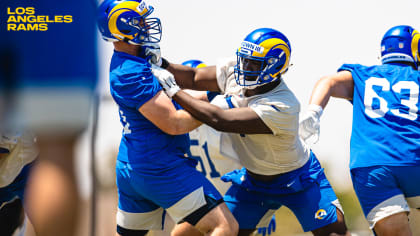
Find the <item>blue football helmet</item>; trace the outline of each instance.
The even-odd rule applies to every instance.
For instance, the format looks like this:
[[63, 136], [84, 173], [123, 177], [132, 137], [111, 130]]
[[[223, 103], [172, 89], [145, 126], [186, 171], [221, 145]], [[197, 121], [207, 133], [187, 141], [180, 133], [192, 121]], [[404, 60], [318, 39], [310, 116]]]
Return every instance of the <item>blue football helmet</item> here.
[[153, 12], [154, 8], [146, 3], [144, 0], [104, 0], [99, 6], [97, 14], [97, 23], [103, 39], [110, 42], [119, 41], [124, 41], [134, 45], [139, 45], [145, 43], [156, 43], [160, 42], [162, 32], [160, 19], [156, 18], [149, 18], [148, 16]]
[[197, 60], [193, 59], [192, 60], [188, 60], [182, 63], [182, 65], [188, 66], [194, 68], [200, 68], [208, 66], [201, 61], [202, 60]]
[[419, 49], [420, 45], [420, 33], [416, 30], [409, 26], [405, 25], [396, 26], [388, 30], [383, 37], [381, 44], [381, 60], [383, 64], [390, 63], [413, 63], [416, 69], [419, 69], [420, 61]]
[[278, 79], [288, 70], [291, 53], [291, 48], [290, 43], [286, 36], [280, 32], [276, 30], [268, 28], [261, 28], [255, 30], [246, 36], [240, 47], [237, 51], [237, 63], [234, 68], [235, 78], [238, 85], [247, 87], [248, 88], [254, 88], [274, 81]]

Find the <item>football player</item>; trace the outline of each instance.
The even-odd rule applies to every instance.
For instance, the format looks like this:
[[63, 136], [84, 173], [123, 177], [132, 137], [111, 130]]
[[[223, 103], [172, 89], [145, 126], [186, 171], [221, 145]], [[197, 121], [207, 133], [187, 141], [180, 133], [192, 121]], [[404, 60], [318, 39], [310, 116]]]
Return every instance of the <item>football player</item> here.
[[419, 46], [420, 35], [418, 31], [407, 25], [399, 25], [388, 30], [383, 37], [381, 43], [381, 57], [382, 65], [366, 66], [355, 64], [344, 64], [339, 68], [337, 73], [320, 79], [315, 86], [313, 90], [307, 114], [300, 123], [301, 128], [304, 132], [304, 137], [308, 138], [319, 133], [319, 123], [322, 112], [331, 97], [345, 98], [353, 103], [353, 118], [350, 153], [350, 170], [354, 188], [370, 227], [379, 235], [411, 235], [408, 220], [409, 206], [413, 208], [420, 208], [420, 137], [420, 117], [419, 88], [420, 74], [418, 70], [420, 63]]
[[196, 227], [201, 233], [212, 235], [216, 234], [237, 235], [237, 223], [224, 202], [222, 197], [213, 185], [199, 172], [195, 168], [197, 161], [187, 156], [190, 144], [188, 132], [202, 124], [169, 99], [162, 90], [161, 86], [151, 72], [151, 66], [146, 55], [146, 49], [150, 49], [148, 44], [158, 43], [161, 38], [161, 24], [159, 18], [150, 17], [154, 7], [149, 5], [143, 0], [128, 0], [124, 1], [108, 0], [100, 4], [99, 11], [98, 25], [104, 40], [113, 42], [115, 50], [111, 60], [110, 71], [110, 85], [111, 95], [119, 107], [120, 120], [123, 128], [123, 132], [117, 159], [116, 170], [118, 193], [117, 231], [118, 235], [145, 235], [149, 230], [162, 229], [165, 211], [176, 222], [185, 221]]
[[15, 231], [19, 231], [22, 236], [25, 231], [25, 223], [24, 225], [25, 215], [23, 209], [23, 205], [25, 188], [30, 171], [35, 160], [38, 157], [39, 151], [35, 143], [35, 139], [34, 135], [28, 132], [22, 134], [18, 132], [2, 132], [0, 135], [0, 216], [0, 231], [2, 235], [9, 236], [13, 235]]
[[[256, 228], [268, 225], [274, 212], [282, 206], [290, 208], [295, 214], [305, 231], [311, 231], [315, 235], [344, 234], [348, 233], [339, 203], [316, 157], [298, 136], [298, 121], [300, 106], [298, 101], [282, 79], [282, 75], [288, 70], [291, 52], [289, 40], [279, 31], [269, 28], [259, 28], [247, 35], [237, 51], [237, 57], [221, 61], [218, 65], [196, 69], [170, 63], [162, 58], [161, 68], [156, 67], [153, 71], [164, 88], [167, 95], [177, 102], [197, 119], [215, 129], [223, 132], [221, 136], [221, 154], [238, 159], [244, 168], [225, 174], [221, 179], [227, 182], [231, 182], [231, 186], [224, 196], [225, 201], [239, 223], [240, 235], [251, 235]], [[179, 88], [178, 84], [183, 88], [219, 92], [224, 95], [230, 109], [223, 110], [217, 106], [193, 98]]]
[[[199, 161], [199, 169], [214, 185], [220, 192], [224, 194], [230, 186], [230, 184], [221, 180], [221, 176], [235, 169], [241, 168], [239, 160], [227, 157], [220, 154], [220, 139], [221, 133], [207, 125], [203, 125], [190, 132], [190, 155]], [[208, 91], [206, 92], [200, 91], [206, 95], [204, 100], [216, 105], [224, 109], [229, 109], [229, 103], [226, 97], [217, 92], [212, 92]], [[265, 235], [271, 235], [271, 233], [275, 232], [276, 226], [275, 216], [273, 215], [268, 227], [262, 227], [258, 228], [258, 234]], [[200, 68], [208, 66], [200, 60], [193, 59], [183, 62], [182, 65], [183, 65], [195, 68]], [[188, 227], [184, 225], [176, 227]], [[190, 90], [193, 92], [198, 92]]]

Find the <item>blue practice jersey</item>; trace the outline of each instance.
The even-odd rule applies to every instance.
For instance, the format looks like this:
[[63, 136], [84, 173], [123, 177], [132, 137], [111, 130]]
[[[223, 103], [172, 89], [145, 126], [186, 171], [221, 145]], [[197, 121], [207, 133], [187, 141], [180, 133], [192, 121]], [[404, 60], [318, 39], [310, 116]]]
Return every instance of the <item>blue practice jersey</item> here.
[[408, 66], [388, 65], [384, 65], [368, 67], [360, 65], [348, 64], [344, 64], [338, 71], [346, 70], [351, 72], [354, 82], [353, 109], [353, 119], [351, 143], [350, 168], [365, 167], [379, 165], [402, 166], [409, 166], [420, 165], [420, 122], [419, 87], [420, 73]]
[[[123, 133], [119, 149], [118, 160], [134, 164], [142, 164], [142, 167], [147, 168], [147, 163], [151, 163], [151, 167], [158, 161], [163, 161], [168, 158], [174, 158], [169, 161], [174, 161], [178, 160], [173, 156], [183, 156], [189, 150], [189, 138], [188, 134], [180, 135], [168, 135], [161, 130], [141, 114], [138, 110], [141, 106], [155, 96], [162, 88], [152, 74], [150, 65], [145, 59], [120, 52], [114, 51], [110, 68], [110, 85], [111, 95], [119, 106], [120, 120], [123, 126]], [[173, 102], [176, 108], [180, 109], [179, 105]]]

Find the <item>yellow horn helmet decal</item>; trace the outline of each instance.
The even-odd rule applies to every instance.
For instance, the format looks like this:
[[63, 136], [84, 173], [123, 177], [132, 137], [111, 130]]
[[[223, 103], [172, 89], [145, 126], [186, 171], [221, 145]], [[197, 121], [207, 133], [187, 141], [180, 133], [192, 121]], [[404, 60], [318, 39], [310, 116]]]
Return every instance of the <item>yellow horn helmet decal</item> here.
[[416, 63], [420, 61], [419, 54], [419, 49], [420, 33], [416, 30], [414, 30], [412, 34], [413, 40], [412, 38], [411, 48], [413, 57]]
[[[259, 53], [255, 51], [252, 54], [252, 56], [263, 57], [265, 57], [269, 51], [269, 49], [273, 50], [274, 49], [279, 49], [285, 52], [286, 60], [284, 66], [280, 69], [278, 73], [270, 76], [275, 77], [280, 73], [283, 73], [286, 68], [288, 67], [290, 58], [290, 50], [286, 42], [278, 38], [272, 38], [266, 40], [259, 44], [259, 45], [263, 47], [264, 49], [263, 53]], [[275, 45], [274, 47], [271, 45]]]
[[[120, 15], [125, 12], [130, 11], [134, 11], [142, 15], [142, 14], [138, 12], [137, 7], [139, 4], [139, 2], [133, 1], [127, 1], [120, 3], [117, 5], [110, 11], [109, 16], [108, 26], [110, 31], [113, 35], [115, 37], [120, 40], [122, 40], [126, 38], [130, 40], [134, 39], [135, 35], [128, 35], [120, 31], [117, 27], [117, 21]], [[148, 10], [145, 8], [142, 13], [144, 14], [144, 12]]]
[[122, 9], [129, 9], [135, 11], [136, 11], [140, 14], [137, 10], [137, 6], [139, 5], [139, 2], [133, 1], [126, 1], [118, 4], [110, 11], [109, 15], [111, 15], [116, 11]]

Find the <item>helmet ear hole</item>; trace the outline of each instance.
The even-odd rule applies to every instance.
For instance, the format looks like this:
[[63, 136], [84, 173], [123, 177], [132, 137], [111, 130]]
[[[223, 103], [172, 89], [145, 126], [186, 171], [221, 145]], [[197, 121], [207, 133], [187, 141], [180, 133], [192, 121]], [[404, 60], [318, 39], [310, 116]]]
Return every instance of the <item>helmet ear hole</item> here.
[[275, 64], [278, 60], [279, 59], [273, 58], [269, 58], [267, 62], [268, 62], [269, 65]]

